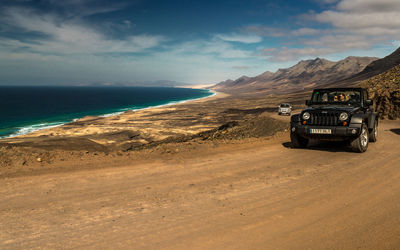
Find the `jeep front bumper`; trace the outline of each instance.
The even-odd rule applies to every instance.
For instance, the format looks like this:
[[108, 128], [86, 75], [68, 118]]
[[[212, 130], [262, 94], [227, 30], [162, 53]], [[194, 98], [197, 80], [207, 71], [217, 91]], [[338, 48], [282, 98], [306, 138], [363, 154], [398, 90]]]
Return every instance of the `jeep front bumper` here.
[[[361, 126], [321, 126], [303, 125], [295, 124], [291, 124], [291, 132], [299, 135], [302, 137], [312, 139], [344, 139], [352, 137], [357, 137], [360, 133]], [[331, 133], [316, 133], [312, 131], [328, 131]]]

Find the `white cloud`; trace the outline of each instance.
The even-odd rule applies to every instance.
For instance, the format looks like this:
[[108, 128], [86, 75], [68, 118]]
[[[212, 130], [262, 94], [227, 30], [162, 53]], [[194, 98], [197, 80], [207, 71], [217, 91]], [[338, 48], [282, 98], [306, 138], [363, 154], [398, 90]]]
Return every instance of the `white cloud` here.
[[263, 52], [265, 56], [269, 57], [269, 60], [273, 62], [279, 62], [294, 61], [298, 59], [298, 58], [307, 57], [314, 57], [333, 53], [336, 50], [329, 48], [315, 48], [311, 47], [301, 48], [291, 48], [283, 47], [278, 50], [274, 51], [271, 51]]
[[333, 29], [331, 33], [302, 40], [301, 43], [302, 47], [293, 48], [283, 47], [278, 49], [274, 48], [261, 49], [261, 53], [269, 58], [270, 61], [278, 62], [293, 61], [302, 58], [306, 58], [330, 55], [345, 52], [353, 51], [370, 50], [374, 44], [385, 43], [385, 40], [378, 36], [370, 37], [368, 39], [363, 35], [348, 33], [344, 33]]
[[[4, 8], [0, 13], [0, 24], [5, 22], [7, 28], [36, 35], [29, 39], [0, 38], [0, 65], [19, 70], [24, 79], [30, 79], [30, 72], [36, 72], [37, 80], [46, 75], [53, 77], [48, 82], [63, 78], [65, 83], [83, 81], [128, 81], [132, 79], [140, 81], [166, 79], [195, 83], [214, 82], [238, 77], [244, 73], [248, 75], [257, 75], [268, 68], [285, 67], [299, 59], [328, 55], [352, 55], [356, 51], [368, 51], [376, 45], [400, 46], [400, 22], [398, 1], [346, 0], [315, 0], [326, 4], [332, 9], [318, 13], [309, 14], [313, 22], [302, 26], [291, 29], [258, 25], [244, 27], [236, 33], [214, 34], [208, 39], [202, 39], [169, 43], [166, 37], [149, 34], [140, 34], [118, 38], [107, 36], [103, 30], [96, 29], [84, 22], [82, 16], [109, 11], [113, 9], [90, 9], [89, 5], [95, 2], [94, 0], [73, 0], [74, 10], [80, 6], [85, 6], [79, 12], [71, 11], [71, 16], [59, 16], [52, 13], [43, 14], [26, 8]], [[103, 53], [136, 53], [145, 53], [133, 60], [130, 56], [110, 56], [104, 57]], [[136, 26], [129, 19], [120, 23], [125, 28]], [[281, 41], [284, 46], [280, 48], [267, 43], [271, 40]], [[26, 71], [11, 65], [22, 65]], [[10, 78], [16, 74], [10, 70]], [[295, 44], [296, 48], [291, 48], [289, 44]], [[255, 44], [258, 48], [254, 51]]]
[[292, 37], [307, 36], [319, 34], [323, 33], [324, 31], [320, 29], [305, 27], [300, 28], [291, 30], [287, 29], [276, 28], [264, 26], [260, 26], [252, 25], [253, 26], [248, 26], [244, 28], [245, 31], [255, 33], [259, 35], [259, 36], [272, 37]]
[[260, 36], [269, 37], [283, 37], [288, 35], [287, 31], [283, 29], [266, 26], [255, 25], [251, 25], [243, 28], [243, 30], [250, 33], [254, 33]]
[[[6, 23], [8, 28], [20, 31], [24, 34], [41, 34], [30, 39], [19, 39], [0, 37], [0, 66], [5, 65], [2, 70], [8, 73], [2, 76], [13, 82], [22, 82], [27, 79], [44, 84], [63, 83], [87, 83], [99, 81], [108, 81], [113, 82], [152, 81], [162, 79], [171, 79], [176, 81], [197, 83], [202, 82], [214, 82], [222, 80], [228, 77], [237, 78], [245, 69], [247, 73], [255, 73], [262, 72], [266, 64], [265, 59], [255, 56], [253, 51], [244, 49], [232, 41], [243, 43], [256, 43], [260, 38], [255, 35], [245, 36], [235, 35], [218, 37], [213, 36], [209, 39], [202, 39], [183, 42], [167, 43], [168, 39], [162, 36], [143, 34], [136, 35], [119, 39], [108, 37], [102, 32], [88, 25], [80, 19], [69, 19], [61, 18], [53, 13], [41, 15], [29, 9], [13, 8], [2, 11], [0, 23]], [[130, 56], [113, 56], [113, 53], [129, 53], [131, 52], [142, 52], [141, 56], [134, 59]], [[234, 68], [238, 65], [251, 65], [248, 70], [244, 68]], [[20, 70], [19, 75], [15, 71], [16, 67]], [[152, 48], [161, 48], [156, 50]]]
[[289, 33], [292, 34], [294, 36], [307, 36], [319, 34], [321, 33], [321, 30], [310, 28], [299, 28], [301, 29], [293, 30]]
[[378, 0], [380, 1], [374, 0], [343, 0], [337, 5], [337, 9], [338, 9], [342, 11], [347, 11], [363, 13], [370, 12], [376, 13], [379, 12], [388, 12], [399, 11], [400, 9], [400, 1], [396, 0]]
[[386, 30], [396, 30], [400, 29], [400, 11], [386, 12], [379, 12], [359, 13], [347, 12], [329, 11], [325, 11], [315, 17], [318, 21], [331, 24], [336, 27], [354, 31], [354, 32], [363, 31], [363, 29], [374, 28], [380, 28]]
[[339, 0], [313, 0], [316, 2], [324, 4], [332, 4], [337, 2]]
[[196, 54], [201, 55], [211, 55], [217, 58], [224, 59], [246, 58], [250, 58], [254, 56], [251, 51], [235, 48], [235, 46], [230, 43], [215, 38], [210, 40], [199, 40], [187, 42], [182, 43], [173, 45], [167, 48], [171, 53], [180, 54], [188, 54], [192, 55]]
[[307, 46], [317, 47], [321, 47], [330, 48], [336, 52], [347, 50], [356, 49], [366, 49], [370, 48], [371, 44], [373, 44], [381, 40], [379, 38], [363, 39], [365, 37], [352, 34], [342, 34], [338, 33], [340, 34], [335, 34], [323, 36], [313, 39], [308, 39], [302, 43]]
[[258, 43], [262, 41], [262, 37], [257, 35], [247, 34], [238, 34], [234, 33], [232, 34], [220, 34], [215, 36], [215, 37], [224, 41], [233, 42], [237, 42], [249, 44], [254, 43]]
[[[100, 0], [62, 0], [64, 1], [56, 0], [43, 0], [46, 1], [52, 5], [62, 8], [64, 10], [64, 14], [69, 18], [79, 18], [102, 13], [106, 13], [124, 8], [128, 4], [124, 3], [116, 2], [104, 4], [104, 1]], [[131, 4], [134, 0], [130, 1]]]
[[324, 2], [336, 3], [332, 9], [317, 13], [308, 14], [309, 20], [314, 20], [314, 25], [323, 24], [329, 26], [324, 28], [303, 27], [296, 30], [287, 30], [268, 27], [252, 26], [247, 27], [247, 31], [272, 37], [281, 37], [296, 43], [296, 48], [284, 47], [270, 51], [261, 50], [262, 54], [267, 55], [270, 61], [287, 61], [307, 57], [323, 56], [342, 53], [362, 50], [367, 51], [377, 46], [399, 46], [390, 42], [400, 40], [400, 0], [354, 0], [328, 1]]
[[2, 21], [11, 25], [15, 28], [24, 30], [26, 32], [35, 32], [46, 36], [45, 39], [36, 40], [35, 42], [20, 40], [3, 39], [3, 44], [6, 43], [9, 47], [13, 45], [16, 49], [20, 47], [28, 48], [33, 52], [44, 53], [67, 54], [72, 54], [81, 53], [85, 54], [98, 53], [104, 53], [141, 52], [147, 49], [156, 47], [166, 40], [163, 36], [149, 35], [144, 34], [131, 36], [123, 40], [110, 38], [106, 37], [103, 33], [87, 26], [81, 22], [60, 20], [57, 16], [48, 14], [46, 15], [39, 15], [28, 9], [13, 8], [6, 11], [3, 16]]
[[325, 11], [316, 15], [315, 19], [320, 22], [330, 24], [336, 28], [344, 31], [370, 36], [376, 35], [377, 36], [381, 35], [396, 36], [400, 36], [400, 1], [396, 0], [343, 0], [338, 3], [336, 10], [331, 10]]
[[248, 51], [235, 48], [230, 44], [225, 42], [217, 41], [206, 41], [208, 42], [204, 42], [203, 47], [198, 51], [194, 51], [194, 53], [214, 54], [221, 58], [246, 58], [251, 57], [251, 52]]

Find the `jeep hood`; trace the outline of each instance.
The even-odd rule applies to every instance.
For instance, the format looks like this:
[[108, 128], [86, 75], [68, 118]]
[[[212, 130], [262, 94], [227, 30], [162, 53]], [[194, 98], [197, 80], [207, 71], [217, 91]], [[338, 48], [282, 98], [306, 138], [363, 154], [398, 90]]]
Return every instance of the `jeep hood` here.
[[349, 106], [343, 105], [328, 105], [330, 106], [324, 105], [313, 105], [302, 111], [304, 112], [309, 111], [313, 112], [318, 111], [341, 111], [351, 113], [356, 111], [360, 109], [360, 107]]

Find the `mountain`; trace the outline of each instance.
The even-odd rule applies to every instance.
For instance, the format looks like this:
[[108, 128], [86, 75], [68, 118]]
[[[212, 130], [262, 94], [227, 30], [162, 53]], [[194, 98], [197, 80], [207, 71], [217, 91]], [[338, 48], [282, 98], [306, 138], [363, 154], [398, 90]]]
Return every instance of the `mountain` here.
[[381, 59], [376, 60], [371, 63], [361, 72], [357, 75], [362, 75], [366, 77], [366, 78], [374, 76], [384, 72], [400, 64], [400, 48], [399, 48], [391, 54]]
[[368, 65], [378, 58], [368, 57], [348, 57], [338, 62], [334, 62], [324, 59], [318, 58], [311, 60], [304, 60], [289, 68], [285, 69], [280, 69], [274, 73], [268, 71], [255, 77], [242, 76], [236, 80], [229, 80], [216, 84], [211, 88], [220, 91], [235, 94], [244, 94], [248, 93], [271, 94], [284, 93], [296, 91], [314, 87], [321, 84], [327, 84], [348, 78], [362, 71]]
[[374, 99], [374, 107], [376, 111], [378, 111], [380, 118], [387, 119], [385, 118], [394, 119], [400, 118], [400, 63], [398, 65], [385, 72], [375, 76], [369, 79], [362, 82], [360, 86], [367, 88], [370, 96], [370, 98]]
[[398, 48], [398, 49], [389, 55], [381, 59], [372, 62], [365, 67], [365, 69], [355, 75], [343, 80], [335, 82], [329, 84], [329, 86], [351, 86], [356, 85], [362, 81], [363, 81], [372, 77], [380, 74], [400, 64], [400, 48]]
[[228, 80], [219, 83], [215, 86], [219, 86], [219, 88], [233, 88], [231, 87], [241, 86], [241, 85], [246, 83], [251, 78], [246, 76], [243, 76], [235, 80], [228, 79]]

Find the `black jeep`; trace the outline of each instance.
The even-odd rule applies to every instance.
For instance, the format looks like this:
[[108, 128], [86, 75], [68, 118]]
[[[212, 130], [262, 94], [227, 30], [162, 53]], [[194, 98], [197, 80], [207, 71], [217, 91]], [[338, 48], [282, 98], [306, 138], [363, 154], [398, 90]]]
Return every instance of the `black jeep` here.
[[353, 151], [362, 153], [367, 150], [369, 142], [376, 142], [377, 138], [378, 114], [371, 109], [373, 101], [369, 99], [366, 89], [358, 88], [332, 88], [328, 89], [314, 89], [311, 100], [306, 101], [307, 108], [300, 113], [291, 117], [291, 138], [292, 146], [298, 148], [308, 147], [307, 146], [310, 139], [338, 141], [347, 141]]

